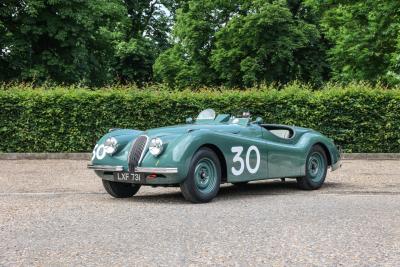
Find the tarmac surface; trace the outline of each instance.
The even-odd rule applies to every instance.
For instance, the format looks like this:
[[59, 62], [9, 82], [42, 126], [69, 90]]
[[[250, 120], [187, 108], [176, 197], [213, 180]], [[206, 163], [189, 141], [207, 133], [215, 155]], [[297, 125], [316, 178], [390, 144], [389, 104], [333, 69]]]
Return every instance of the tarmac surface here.
[[223, 185], [217, 198], [212, 203], [196, 205], [186, 202], [180, 194], [179, 188], [160, 188], [142, 187], [135, 197], [128, 199], [113, 199], [103, 190], [100, 179], [95, 176], [94, 172], [86, 169], [87, 161], [59, 160], [2, 160], [0, 166], [0, 266], [109, 266], [196, 266], [200, 265], [225, 266], [399, 266], [400, 258], [400, 161], [347, 160], [338, 171], [329, 173], [325, 185], [318, 191], [300, 191], [292, 180], [283, 183], [278, 180], [252, 183], [242, 188], [228, 184]]

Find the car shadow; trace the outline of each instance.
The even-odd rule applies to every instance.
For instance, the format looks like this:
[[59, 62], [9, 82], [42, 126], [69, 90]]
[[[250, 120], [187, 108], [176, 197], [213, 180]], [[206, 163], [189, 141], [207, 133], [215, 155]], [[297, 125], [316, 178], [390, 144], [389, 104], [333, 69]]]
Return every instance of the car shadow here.
[[[297, 194], [304, 194], [305, 191], [298, 188], [295, 180], [287, 180], [283, 182], [279, 180], [268, 180], [266, 181], [259, 181], [237, 186], [229, 183], [222, 185], [218, 194], [214, 201], [223, 201], [247, 198], [260, 195], [269, 196]], [[155, 203], [161, 203], [192, 204], [185, 200], [179, 190], [178, 188], [176, 192], [167, 192], [163, 193], [163, 190], [158, 190], [158, 192], [153, 194], [138, 195], [128, 200]], [[321, 189], [312, 192], [326, 192], [332, 190], [336, 191], [337, 189], [346, 188], [344, 184], [333, 182], [326, 182]]]

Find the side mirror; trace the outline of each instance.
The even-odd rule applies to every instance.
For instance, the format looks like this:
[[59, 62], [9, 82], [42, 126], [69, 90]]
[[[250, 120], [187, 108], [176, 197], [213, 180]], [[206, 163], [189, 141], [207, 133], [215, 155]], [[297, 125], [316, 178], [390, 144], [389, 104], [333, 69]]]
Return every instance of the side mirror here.
[[193, 123], [193, 119], [190, 117], [188, 118], [186, 118], [186, 124], [192, 124]]
[[255, 123], [260, 125], [261, 124], [263, 123], [263, 119], [261, 117], [257, 117], [255, 121]]

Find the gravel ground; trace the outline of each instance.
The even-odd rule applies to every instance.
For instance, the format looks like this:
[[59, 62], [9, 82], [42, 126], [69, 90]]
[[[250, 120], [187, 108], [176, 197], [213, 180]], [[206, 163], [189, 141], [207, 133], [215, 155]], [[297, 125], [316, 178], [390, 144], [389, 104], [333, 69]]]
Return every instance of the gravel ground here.
[[99, 265], [176, 266], [197, 265], [242, 266], [252, 265], [279, 266], [400, 266], [400, 161], [345, 161], [342, 169], [329, 174], [325, 186], [317, 191], [308, 192], [298, 190], [293, 182], [271, 181], [252, 183], [243, 188], [224, 185], [216, 199], [209, 204], [195, 205], [186, 202], [176, 188], [158, 188], [142, 187], [137, 196], [129, 199], [114, 199], [104, 192], [100, 181], [92, 171], [86, 169], [86, 161], [50, 160], [0, 161], [0, 266], [54, 266]]

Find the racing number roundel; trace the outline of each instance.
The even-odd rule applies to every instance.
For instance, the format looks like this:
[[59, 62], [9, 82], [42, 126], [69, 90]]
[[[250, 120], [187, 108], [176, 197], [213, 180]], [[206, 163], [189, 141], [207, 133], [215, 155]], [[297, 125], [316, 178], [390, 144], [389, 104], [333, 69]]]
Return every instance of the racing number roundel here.
[[97, 143], [92, 153], [92, 157], [91, 160], [94, 160], [96, 158], [100, 160], [104, 158], [106, 156], [106, 152], [104, 148], [104, 144], [98, 145]]
[[[231, 151], [235, 154], [233, 158], [233, 163], [237, 166], [240, 168], [238, 168], [232, 167], [231, 170], [233, 175], [237, 176], [242, 174], [244, 170], [245, 166], [249, 173], [254, 174], [258, 171], [260, 164], [260, 154], [258, 148], [253, 145], [248, 148], [248, 149], [246, 153], [245, 160], [241, 157], [241, 155], [243, 151], [244, 150], [242, 146], [231, 147]], [[250, 163], [250, 157], [252, 152], [256, 154], [256, 162], [255, 166], [251, 166]]]

